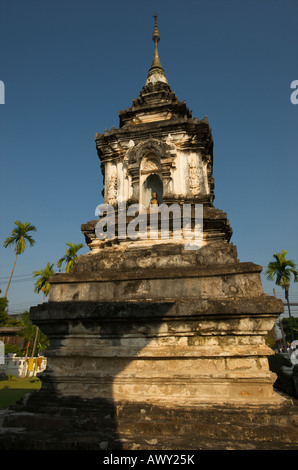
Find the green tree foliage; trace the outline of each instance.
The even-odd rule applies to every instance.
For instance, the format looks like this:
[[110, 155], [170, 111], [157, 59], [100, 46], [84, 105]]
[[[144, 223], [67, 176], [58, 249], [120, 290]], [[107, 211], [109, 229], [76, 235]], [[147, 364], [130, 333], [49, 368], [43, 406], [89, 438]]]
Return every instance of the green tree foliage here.
[[36, 227], [27, 222], [23, 223], [18, 220], [14, 222], [15, 227], [12, 231], [10, 236], [6, 238], [3, 244], [4, 248], [13, 246], [16, 254], [14, 263], [11, 274], [5, 294], [6, 298], [8, 292], [18, 256], [24, 252], [28, 242], [32, 247], [35, 243], [35, 241], [29, 233], [33, 231], [36, 231]]
[[9, 343], [6, 343], [5, 346], [5, 355], [12, 353], [14, 353], [19, 357], [25, 356], [24, 355], [24, 351], [21, 350], [18, 345], [13, 344]]
[[[0, 326], [4, 327], [19, 326], [20, 326], [20, 322], [18, 319], [14, 318], [16, 316], [9, 316], [8, 311], [8, 299], [5, 297], [0, 297]], [[0, 292], [1, 294], [1, 289]]]
[[40, 270], [36, 271], [33, 272], [33, 278], [37, 278], [36, 282], [35, 283], [34, 292], [39, 293], [41, 290], [43, 293], [43, 300], [44, 302], [44, 298], [48, 296], [50, 291], [51, 286], [49, 282], [48, 282], [50, 277], [52, 277], [55, 273], [54, 268], [54, 264], [50, 264], [50, 262], [48, 262], [45, 268]]
[[287, 250], [282, 250], [281, 252], [273, 255], [274, 260], [269, 263], [266, 272], [268, 280], [275, 280], [275, 284], [281, 287], [284, 291], [287, 304], [290, 322], [291, 330], [291, 334], [292, 342], [294, 339], [294, 333], [293, 329], [291, 312], [290, 308], [289, 295], [290, 284], [293, 277], [294, 282], [298, 282], [298, 272], [296, 269], [296, 265], [294, 261], [286, 259]]
[[40, 351], [44, 349], [48, 346], [49, 341], [46, 335], [41, 332], [36, 325], [33, 324], [29, 317], [29, 314], [26, 310], [21, 316], [21, 323], [22, 329], [19, 334], [21, 336], [27, 341], [26, 354], [27, 356], [31, 356], [36, 355]]
[[72, 272], [73, 269], [78, 260], [78, 257], [77, 252], [84, 246], [82, 243], [78, 244], [76, 244], [72, 242], [68, 242], [67, 244], [68, 248], [66, 248], [66, 252], [65, 256], [64, 256], [58, 260], [57, 265], [60, 269], [62, 265], [65, 264], [65, 272], [68, 273]]
[[285, 333], [286, 338], [290, 344], [291, 341], [292, 335], [291, 325], [292, 326], [294, 335], [294, 339], [297, 340], [298, 338], [298, 318], [296, 317], [292, 317], [292, 321], [291, 323], [289, 318], [286, 318], [282, 319], [283, 328]]
[[7, 323], [9, 319], [7, 311], [8, 303], [8, 301], [6, 297], [0, 297], [0, 326], [6, 326]]

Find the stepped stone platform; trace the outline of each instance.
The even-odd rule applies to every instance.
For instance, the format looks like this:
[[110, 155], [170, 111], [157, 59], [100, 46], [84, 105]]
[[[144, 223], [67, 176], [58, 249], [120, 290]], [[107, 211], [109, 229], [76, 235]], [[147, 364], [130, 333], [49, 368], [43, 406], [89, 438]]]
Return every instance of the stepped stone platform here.
[[281, 307], [280, 301], [263, 293], [260, 278], [261, 267], [251, 263], [240, 263], [234, 246], [221, 241], [193, 253], [178, 245], [108, 247], [96, 254], [82, 256], [72, 274], [59, 274], [53, 277], [49, 302], [30, 309], [30, 317], [51, 340], [47, 352], [48, 367], [41, 375], [42, 389], [30, 396], [27, 403], [19, 404], [2, 413], [0, 449], [90, 449], [149, 450], [298, 449], [298, 412], [297, 403], [278, 394], [273, 387], [276, 376], [269, 370], [268, 358], [273, 352], [265, 343], [264, 337], [271, 328]]

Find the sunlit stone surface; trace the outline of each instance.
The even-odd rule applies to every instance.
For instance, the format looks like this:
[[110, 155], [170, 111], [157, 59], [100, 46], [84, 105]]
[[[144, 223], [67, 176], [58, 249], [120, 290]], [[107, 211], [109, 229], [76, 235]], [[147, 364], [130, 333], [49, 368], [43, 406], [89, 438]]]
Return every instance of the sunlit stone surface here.
[[[226, 214], [214, 206], [213, 141], [207, 117], [200, 120], [194, 118], [185, 103], [179, 101], [171, 90], [159, 60], [157, 48], [159, 34], [155, 23], [153, 38], [155, 43], [154, 59], [145, 85], [131, 107], [120, 113], [120, 128], [95, 135], [95, 140], [104, 180], [103, 202], [115, 208], [116, 233], [112, 240], [100, 240], [96, 234], [97, 218], [82, 225], [82, 231], [91, 252], [81, 257], [71, 274], [58, 274], [51, 279], [51, 291], [48, 303], [31, 308], [30, 317], [51, 340], [47, 352], [47, 370], [41, 374], [42, 389], [24, 404], [7, 413], [3, 419], [4, 427], [0, 437], [0, 446], [12, 449], [196, 449], [297, 449], [297, 407], [273, 390], [276, 375], [269, 371], [268, 358], [273, 352], [265, 343], [265, 336], [271, 330], [278, 315], [283, 309], [282, 302], [263, 293], [260, 277], [261, 267], [251, 262], [239, 262], [236, 247], [230, 242], [232, 231]], [[132, 203], [141, 203], [146, 215], [154, 191], [160, 203], [179, 205], [181, 211], [186, 204], [203, 205], [203, 235], [199, 249], [187, 249], [186, 239], [173, 237], [174, 216], [170, 216], [170, 238], [162, 241], [159, 228], [153, 238], [132, 240], [118, 235], [133, 219], [129, 216], [123, 225], [117, 201], [125, 200], [124, 212]]]

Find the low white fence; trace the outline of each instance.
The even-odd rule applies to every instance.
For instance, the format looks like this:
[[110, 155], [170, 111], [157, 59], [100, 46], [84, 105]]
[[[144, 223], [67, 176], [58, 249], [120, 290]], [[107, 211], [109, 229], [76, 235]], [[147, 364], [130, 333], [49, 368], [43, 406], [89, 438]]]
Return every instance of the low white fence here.
[[46, 367], [47, 361], [46, 357], [42, 356], [32, 357], [34, 358], [19, 357], [15, 354], [8, 354], [4, 356], [4, 363], [0, 365], [0, 371], [2, 371], [8, 376], [10, 375], [23, 378], [26, 377], [36, 376], [36, 374], [42, 372]]

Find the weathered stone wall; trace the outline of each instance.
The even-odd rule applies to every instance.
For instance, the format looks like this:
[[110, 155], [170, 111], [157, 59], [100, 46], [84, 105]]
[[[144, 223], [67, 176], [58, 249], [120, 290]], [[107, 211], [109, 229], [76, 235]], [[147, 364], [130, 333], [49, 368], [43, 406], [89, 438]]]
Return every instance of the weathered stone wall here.
[[243, 305], [234, 303], [232, 314], [227, 303], [199, 302], [196, 306], [193, 302], [157, 303], [139, 303], [133, 302], [129, 305], [118, 303], [50, 303], [35, 313], [32, 308], [32, 317], [51, 338], [51, 346], [47, 353], [49, 367], [47, 373], [43, 374], [43, 382], [55, 383], [58, 391], [65, 395], [77, 395], [83, 397], [105, 397], [113, 400], [146, 401], [182, 402], [193, 403], [205, 401], [218, 402], [261, 402], [278, 399], [273, 392], [274, 375], [269, 371], [267, 358], [272, 352], [264, 343], [263, 336], [274, 325], [275, 313], [269, 313], [268, 302], [262, 299], [268, 313], [250, 313], [243, 311]]
[[281, 397], [273, 392], [274, 375], [269, 371], [268, 358], [273, 352], [265, 343], [264, 336], [272, 329], [277, 315], [282, 309], [282, 302], [263, 293], [260, 277], [261, 267], [250, 263], [239, 263], [235, 247], [224, 242], [207, 245], [194, 254], [180, 246], [162, 246], [121, 248], [108, 247], [100, 253], [82, 256], [72, 274], [59, 274], [53, 277], [49, 303], [30, 310], [31, 318], [52, 340], [47, 354], [49, 367], [43, 378], [44, 388], [52, 386], [63, 395], [103, 398], [117, 402], [122, 400], [173, 403], [266, 403], [279, 402]]

